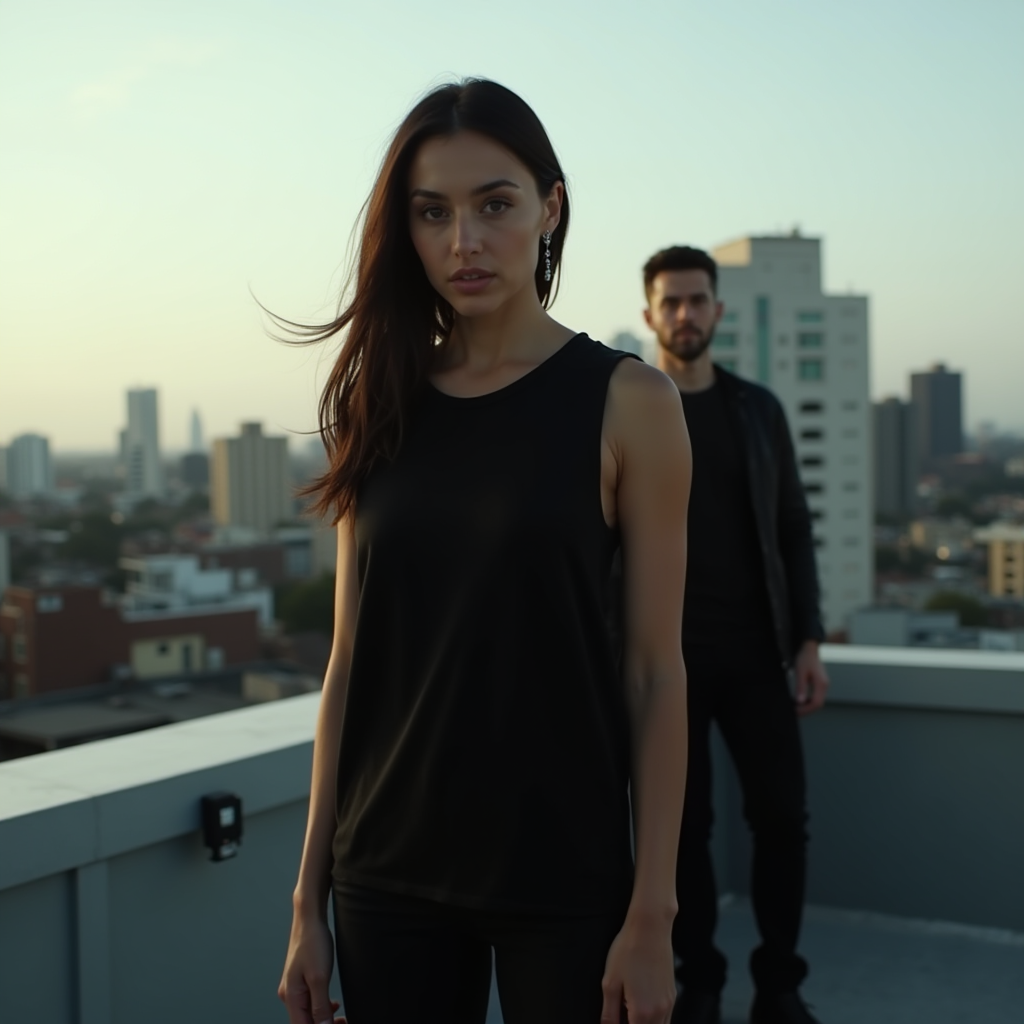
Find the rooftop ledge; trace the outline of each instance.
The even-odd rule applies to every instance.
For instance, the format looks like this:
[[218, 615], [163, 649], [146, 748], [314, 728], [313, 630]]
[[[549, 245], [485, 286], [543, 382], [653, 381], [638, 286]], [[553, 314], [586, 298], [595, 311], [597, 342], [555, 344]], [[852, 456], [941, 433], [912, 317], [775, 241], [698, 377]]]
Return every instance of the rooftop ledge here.
[[[198, 794], [225, 789], [240, 794], [246, 817], [307, 798], [319, 692], [10, 761], [0, 765], [0, 890], [196, 831], [199, 827]], [[830, 702], [835, 706], [853, 705], [1024, 716], [1024, 655], [1014, 653], [949, 651], [824, 645], [821, 652], [831, 679]]]
[[313, 693], [1, 763], [0, 773], [0, 890], [193, 832], [199, 828], [198, 794], [224, 789], [240, 794], [246, 816], [274, 809], [308, 797], [313, 737], [320, 693]]

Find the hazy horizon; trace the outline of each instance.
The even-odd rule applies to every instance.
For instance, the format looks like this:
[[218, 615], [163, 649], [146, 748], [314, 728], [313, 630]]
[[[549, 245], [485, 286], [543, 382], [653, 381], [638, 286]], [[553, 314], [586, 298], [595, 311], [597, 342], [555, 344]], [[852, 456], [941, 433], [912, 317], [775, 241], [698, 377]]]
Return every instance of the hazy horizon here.
[[651, 252], [676, 241], [710, 248], [740, 235], [801, 231], [823, 240], [825, 290], [866, 294], [871, 300], [872, 397], [907, 394], [907, 375], [939, 361], [965, 373], [965, 426], [993, 420], [1004, 430], [1024, 431], [1024, 308], [1017, 297], [1018, 240], [1024, 233], [1024, 134], [1022, 128], [1024, 4], [987, 0], [968, 8], [950, 1], [827, 5], [804, 0], [768, 5], [746, 0], [701, 4], [648, 0], [612, 7], [572, 0], [556, 7], [527, 0], [499, 16], [442, 0], [427, 9], [408, 0], [350, 10], [322, 0], [300, 3], [101, 0], [90, 6], [56, 0], [48, 5], [0, 6], [0, 445], [21, 432], [43, 433], [58, 450], [111, 451], [125, 419], [125, 389], [141, 384], [160, 388], [161, 437], [167, 449], [187, 449], [189, 414], [199, 408], [206, 438], [235, 434], [242, 420], [260, 420], [269, 434], [310, 430], [331, 350], [292, 350], [267, 338], [252, 292], [277, 313], [303, 321], [332, 314], [351, 230], [391, 131], [426, 88], [465, 74], [492, 77], [519, 92], [542, 117], [569, 177], [573, 206], [562, 291], [552, 313], [570, 326], [606, 340], [625, 329], [646, 340], [638, 269]]

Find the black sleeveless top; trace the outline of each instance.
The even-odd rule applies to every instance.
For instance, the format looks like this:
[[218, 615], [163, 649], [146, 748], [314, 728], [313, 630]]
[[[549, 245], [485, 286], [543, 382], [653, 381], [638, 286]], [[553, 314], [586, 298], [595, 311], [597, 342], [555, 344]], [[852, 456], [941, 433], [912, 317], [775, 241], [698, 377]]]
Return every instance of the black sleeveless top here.
[[600, 496], [602, 427], [609, 377], [623, 354], [580, 334], [525, 376], [494, 394], [458, 399], [427, 386], [411, 411], [399, 455], [374, 469], [357, 496], [355, 522], [360, 596], [338, 770], [338, 822], [334, 845], [334, 880], [483, 909], [588, 913], [626, 906], [631, 884], [628, 718], [605, 622], [609, 572], [619, 535], [604, 522]]

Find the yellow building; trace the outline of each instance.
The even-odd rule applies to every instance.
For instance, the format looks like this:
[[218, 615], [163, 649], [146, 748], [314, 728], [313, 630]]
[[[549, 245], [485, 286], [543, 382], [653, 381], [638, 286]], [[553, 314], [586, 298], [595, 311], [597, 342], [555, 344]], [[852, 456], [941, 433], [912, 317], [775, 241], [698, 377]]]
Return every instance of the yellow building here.
[[282, 522], [290, 521], [294, 516], [294, 496], [290, 479], [286, 438], [265, 436], [259, 423], [243, 423], [240, 437], [216, 439], [213, 444], [211, 470], [211, 507], [215, 520], [222, 525], [249, 528], [264, 536]]
[[988, 546], [989, 592], [994, 597], [1009, 597], [1024, 601], [1024, 526], [1005, 523], [994, 523], [988, 527], [975, 531], [975, 540]]

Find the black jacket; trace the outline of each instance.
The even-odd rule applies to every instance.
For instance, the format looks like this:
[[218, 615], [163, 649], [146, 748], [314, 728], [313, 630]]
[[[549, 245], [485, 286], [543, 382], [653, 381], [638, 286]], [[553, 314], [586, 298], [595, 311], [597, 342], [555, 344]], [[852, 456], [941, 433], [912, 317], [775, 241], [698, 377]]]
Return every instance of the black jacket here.
[[774, 629], [781, 657], [790, 664], [802, 642], [825, 639], [819, 608], [819, 591], [810, 514], [798, 472], [792, 442], [782, 405], [768, 389], [730, 373], [715, 364], [717, 384], [722, 387], [726, 403], [739, 428], [738, 435], [742, 438]]

